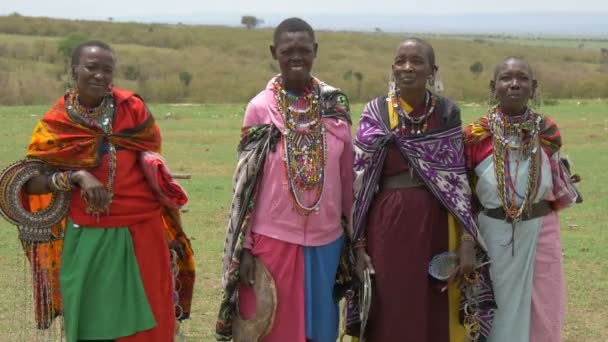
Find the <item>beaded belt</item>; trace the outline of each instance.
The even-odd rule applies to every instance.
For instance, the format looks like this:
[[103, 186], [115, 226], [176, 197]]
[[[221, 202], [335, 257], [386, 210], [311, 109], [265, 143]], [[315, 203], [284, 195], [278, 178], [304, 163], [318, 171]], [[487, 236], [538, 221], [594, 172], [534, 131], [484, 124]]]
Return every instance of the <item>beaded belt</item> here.
[[415, 187], [424, 186], [424, 184], [420, 178], [415, 174], [411, 175], [410, 172], [404, 172], [397, 175], [388, 177], [382, 179], [381, 184], [381, 189], [392, 189], [411, 188]]
[[[549, 214], [553, 209], [550, 202], [545, 200], [532, 204], [531, 211], [524, 211], [521, 220], [524, 221], [533, 219], [545, 216]], [[483, 213], [487, 216], [496, 219], [505, 220], [506, 215], [504, 209], [501, 207], [492, 209], [484, 208]], [[511, 222], [508, 219], [507, 222]]]

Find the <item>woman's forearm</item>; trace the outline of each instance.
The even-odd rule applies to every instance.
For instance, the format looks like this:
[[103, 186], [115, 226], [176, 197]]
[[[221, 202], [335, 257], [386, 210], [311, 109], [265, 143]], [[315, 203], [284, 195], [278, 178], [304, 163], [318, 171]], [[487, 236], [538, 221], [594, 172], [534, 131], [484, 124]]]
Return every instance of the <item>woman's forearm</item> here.
[[25, 185], [25, 190], [24, 188], [26, 194], [34, 195], [39, 194], [46, 194], [51, 192], [48, 183], [48, 175], [39, 175], [29, 180]]

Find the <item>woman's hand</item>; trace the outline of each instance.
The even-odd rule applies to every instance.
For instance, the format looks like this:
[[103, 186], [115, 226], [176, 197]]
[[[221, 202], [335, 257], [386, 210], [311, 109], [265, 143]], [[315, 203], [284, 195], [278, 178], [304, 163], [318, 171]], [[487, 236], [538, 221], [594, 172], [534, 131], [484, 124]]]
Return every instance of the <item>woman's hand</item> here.
[[466, 280], [468, 276], [475, 272], [475, 264], [476, 260], [475, 247], [475, 242], [472, 240], [461, 241], [459, 252], [459, 264], [453, 272], [448, 281], [448, 283], [452, 282], [456, 282], [457, 286], [460, 287], [468, 282]]
[[249, 249], [243, 249], [242, 251], [241, 260], [239, 268], [239, 276], [241, 284], [245, 286], [253, 286], [255, 283], [255, 262], [254, 258]]
[[95, 212], [100, 212], [107, 211], [111, 200], [105, 187], [97, 178], [87, 171], [83, 170], [80, 170], [73, 173], [72, 178], [73, 183], [77, 184], [81, 189], [81, 196], [87, 204], [88, 208]]
[[468, 275], [475, 271], [475, 266], [476, 257], [475, 252], [475, 241], [462, 241], [460, 246], [459, 255], [459, 268], [460, 272], [464, 275]]
[[358, 278], [362, 281], [364, 281], [364, 270], [367, 269], [369, 270], [370, 274], [375, 274], [375, 271], [373, 267], [371, 259], [366, 252], [364, 248], [356, 248], [356, 260], [355, 271]]

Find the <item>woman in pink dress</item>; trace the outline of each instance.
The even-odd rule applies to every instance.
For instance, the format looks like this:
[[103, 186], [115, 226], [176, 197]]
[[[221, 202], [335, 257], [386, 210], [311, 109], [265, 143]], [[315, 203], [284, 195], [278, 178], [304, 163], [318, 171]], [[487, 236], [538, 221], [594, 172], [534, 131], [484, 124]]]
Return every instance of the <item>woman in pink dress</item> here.
[[231, 340], [232, 332], [231, 320], [237, 309], [235, 294], [239, 291], [240, 313], [245, 320], [255, 312], [255, 294], [251, 286], [256, 282], [254, 257], [262, 262], [276, 283], [277, 304], [274, 322], [268, 334], [261, 341], [268, 342], [295, 341], [334, 342], [338, 335], [339, 311], [334, 289], [341, 254], [343, 250], [345, 229], [344, 219], [350, 216], [353, 198], [353, 156], [349, 107], [347, 99], [343, 93], [312, 76], [311, 72], [317, 49], [314, 32], [306, 22], [297, 18], [290, 18], [282, 22], [275, 30], [273, 44], [270, 48], [273, 58], [278, 61], [281, 73], [270, 80], [265, 89], [250, 101], [246, 109], [235, 181], [235, 194], [225, 247], [224, 268], [225, 291], [217, 328], [217, 339], [221, 341]]

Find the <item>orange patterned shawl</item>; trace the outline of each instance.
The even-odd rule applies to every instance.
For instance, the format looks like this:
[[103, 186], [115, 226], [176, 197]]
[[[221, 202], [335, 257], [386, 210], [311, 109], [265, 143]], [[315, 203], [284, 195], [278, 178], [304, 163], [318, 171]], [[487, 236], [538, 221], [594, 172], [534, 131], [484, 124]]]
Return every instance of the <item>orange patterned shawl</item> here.
[[[61, 169], [93, 168], [99, 166], [104, 139], [121, 148], [136, 151], [146, 151], [161, 152], [161, 138], [159, 129], [143, 101], [137, 95], [114, 87], [115, 117], [121, 117], [113, 125], [114, 134], [106, 135], [100, 130], [88, 126], [84, 120], [66, 109], [65, 98], [59, 99], [43, 117], [36, 126], [27, 153], [27, 157], [42, 160]], [[34, 284], [35, 316], [39, 328], [47, 328], [52, 319], [62, 313], [62, 307], [59, 282], [59, 273], [63, 243], [62, 237], [65, 226], [65, 220], [61, 225], [53, 228], [58, 238], [53, 241], [31, 245], [23, 244], [24, 250], [31, 264]], [[178, 240], [185, 250], [186, 257], [178, 262], [179, 271], [178, 278], [181, 284], [179, 291], [179, 304], [183, 309], [182, 318], [189, 318], [195, 274], [195, 265], [190, 242], [182, 228], [179, 210], [163, 208], [162, 212], [165, 228], [169, 241]], [[51, 195], [28, 195], [29, 210], [34, 212], [44, 209], [50, 202]]]

